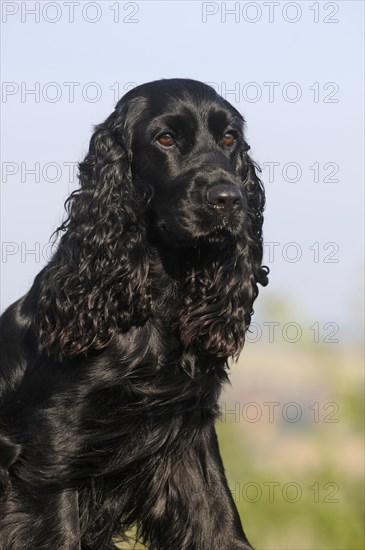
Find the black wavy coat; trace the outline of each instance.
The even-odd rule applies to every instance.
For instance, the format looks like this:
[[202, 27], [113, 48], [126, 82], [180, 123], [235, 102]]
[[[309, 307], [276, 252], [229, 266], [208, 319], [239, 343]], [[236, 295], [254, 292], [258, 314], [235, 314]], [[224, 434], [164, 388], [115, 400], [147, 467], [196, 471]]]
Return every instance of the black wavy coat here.
[[53, 258], [37, 276], [28, 294], [7, 309], [1, 318], [0, 429], [0, 538], [2, 550], [100, 550], [116, 548], [112, 539], [136, 525], [138, 535], [151, 550], [237, 550], [250, 548], [226, 481], [214, 426], [222, 384], [227, 380], [227, 359], [239, 356], [250, 321], [258, 284], [267, 285], [267, 269], [262, 264], [262, 231], [264, 192], [244, 140], [242, 116], [210, 87], [192, 80], [174, 79], [151, 82], [128, 91], [105, 122], [95, 128], [87, 156], [80, 166], [80, 187], [67, 199], [68, 218], [57, 231], [61, 237]]

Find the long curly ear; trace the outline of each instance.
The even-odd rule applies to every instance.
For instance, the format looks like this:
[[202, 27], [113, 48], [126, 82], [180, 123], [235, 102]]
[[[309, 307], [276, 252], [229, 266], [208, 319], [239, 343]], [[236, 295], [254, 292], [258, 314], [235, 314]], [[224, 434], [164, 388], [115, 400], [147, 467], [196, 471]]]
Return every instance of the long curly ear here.
[[263, 253], [263, 236], [262, 232], [263, 220], [263, 213], [265, 206], [265, 195], [263, 185], [257, 174], [260, 170], [247, 153], [248, 148], [243, 150], [240, 157], [240, 164], [239, 173], [244, 185], [245, 192], [247, 199], [247, 217], [245, 227], [245, 233], [239, 253], [239, 257], [244, 275], [242, 291], [245, 325], [245, 332], [250, 324], [253, 311], [253, 304], [258, 294], [258, 284], [265, 286], [268, 284], [268, 275], [269, 271], [268, 267], [262, 265]]
[[245, 228], [241, 239], [225, 258], [193, 270], [187, 278], [185, 294], [186, 298], [180, 321], [180, 333], [185, 346], [190, 346], [215, 357], [227, 359], [231, 357], [237, 358], [244, 344], [246, 332], [250, 324], [253, 311], [253, 304], [258, 294], [258, 284], [266, 286], [268, 282], [268, 268], [261, 265], [263, 253], [262, 228], [265, 199], [263, 186], [256, 173], [258, 169], [244, 149], [240, 155], [238, 172], [245, 190], [247, 205]]
[[127, 330], [130, 326], [144, 323], [150, 311], [150, 295], [148, 285], [148, 269], [149, 265], [145, 243], [145, 230], [142, 213], [144, 199], [133, 185], [130, 167], [131, 156], [128, 132], [125, 123], [126, 116], [120, 104], [105, 122], [97, 127], [91, 139], [89, 152], [79, 167], [80, 188], [72, 193], [65, 204], [69, 216], [56, 232], [64, 232], [55, 255], [45, 270], [41, 280], [39, 301], [35, 321], [40, 350], [60, 360], [64, 357], [85, 353], [89, 348], [100, 349], [107, 345], [117, 330]]

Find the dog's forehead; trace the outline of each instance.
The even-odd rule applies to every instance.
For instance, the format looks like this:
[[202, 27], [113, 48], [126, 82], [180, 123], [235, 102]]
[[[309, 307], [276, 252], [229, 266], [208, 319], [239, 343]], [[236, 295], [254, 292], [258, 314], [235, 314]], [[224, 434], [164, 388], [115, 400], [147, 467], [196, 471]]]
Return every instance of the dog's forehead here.
[[234, 115], [227, 108], [223, 108], [218, 102], [206, 101], [196, 101], [195, 98], [188, 97], [183, 99], [170, 96], [171, 97], [160, 98], [159, 101], [148, 101], [145, 107], [145, 112], [152, 120], [169, 121], [173, 121], [178, 124], [180, 122], [191, 123], [191, 125], [209, 126], [213, 124], [218, 124], [227, 125]]
[[243, 119], [241, 115], [232, 107], [221, 100], [219, 96], [212, 98], [197, 97], [191, 94], [178, 95], [166, 93], [162, 95], [144, 98], [143, 107], [140, 103], [140, 119], [142, 123], [150, 126], [163, 125], [180, 126], [194, 128], [223, 129], [231, 125], [238, 128], [242, 127]]
[[166, 113], [175, 114], [192, 114], [202, 119], [206, 119], [213, 114], [218, 113], [221, 118], [225, 116], [231, 118], [235, 115], [239, 115], [232, 106], [212, 90], [206, 91], [198, 89], [199, 93], [194, 90], [185, 89], [177, 90], [173, 90], [165, 89], [164, 93], [152, 94], [146, 97], [146, 101], [150, 112], [158, 115], [162, 115]]
[[242, 118], [240, 114], [229, 102], [224, 99], [210, 86], [198, 81], [187, 79], [167, 79], [147, 83], [139, 86], [131, 90], [122, 98], [121, 102], [133, 105], [141, 111], [148, 109], [151, 115], [157, 116], [168, 112], [173, 113], [178, 113], [182, 111], [185, 113], [189, 111], [207, 116], [211, 111], [219, 111], [238, 118]]
[[220, 97], [212, 87], [201, 82], [189, 79], [175, 78], [177, 79], [165, 79], [149, 82], [136, 87], [129, 91], [124, 97], [126, 99], [137, 97], [142, 97], [157, 101], [161, 99], [166, 101], [170, 98], [186, 101], [192, 100], [197, 102], [207, 100], [213, 101]]

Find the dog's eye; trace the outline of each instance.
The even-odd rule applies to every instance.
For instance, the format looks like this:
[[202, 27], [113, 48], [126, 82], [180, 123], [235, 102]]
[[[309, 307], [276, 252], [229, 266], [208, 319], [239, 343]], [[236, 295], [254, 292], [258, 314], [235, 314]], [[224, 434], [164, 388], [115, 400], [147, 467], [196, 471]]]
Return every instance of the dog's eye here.
[[165, 147], [170, 147], [174, 145], [176, 141], [176, 140], [173, 134], [171, 133], [162, 133], [157, 139], [158, 143], [164, 146]]
[[223, 141], [224, 145], [228, 146], [232, 146], [236, 141], [236, 139], [235, 135], [231, 132], [226, 132], [223, 137]]

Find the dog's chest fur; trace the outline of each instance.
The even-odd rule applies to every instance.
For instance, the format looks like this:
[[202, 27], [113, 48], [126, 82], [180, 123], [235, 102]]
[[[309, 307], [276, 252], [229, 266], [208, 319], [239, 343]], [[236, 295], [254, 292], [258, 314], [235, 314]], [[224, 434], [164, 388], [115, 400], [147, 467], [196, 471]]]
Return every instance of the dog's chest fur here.
[[[25, 434], [30, 432], [27, 426], [36, 424], [38, 428], [37, 440], [22, 441], [24, 452], [24, 467], [33, 471], [38, 478], [37, 464], [43, 462], [42, 482], [73, 485], [96, 475], [117, 476], [120, 483], [123, 476], [137, 475], [141, 483], [146, 483], [158, 465], [175, 457], [181, 457], [194, 439], [213, 423], [218, 413], [217, 403], [222, 383], [227, 379], [223, 361], [212, 364], [212, 360], [183, 351], [173, 332], [164, 321], [155, 321], [143, 327], [134, 329], [125, 334], [120, 334], [106, 350], [90, 354], [82, 360], [76, 358], [60, 364], [48, 360], [29, 371], [22, 381], [28, 388], [33, 386], [32, 401], [43, 404], [35, 409], [28, 403], [26, 416], [19, 410], [14, 412], [19, 432]], [[21, 403], [28, 398], [22, 391], [22, 384], [18, 390]], [[162, 350], [158, 342], [169, 343]], [[80, 470], [80, 460], [84, 465]]]

